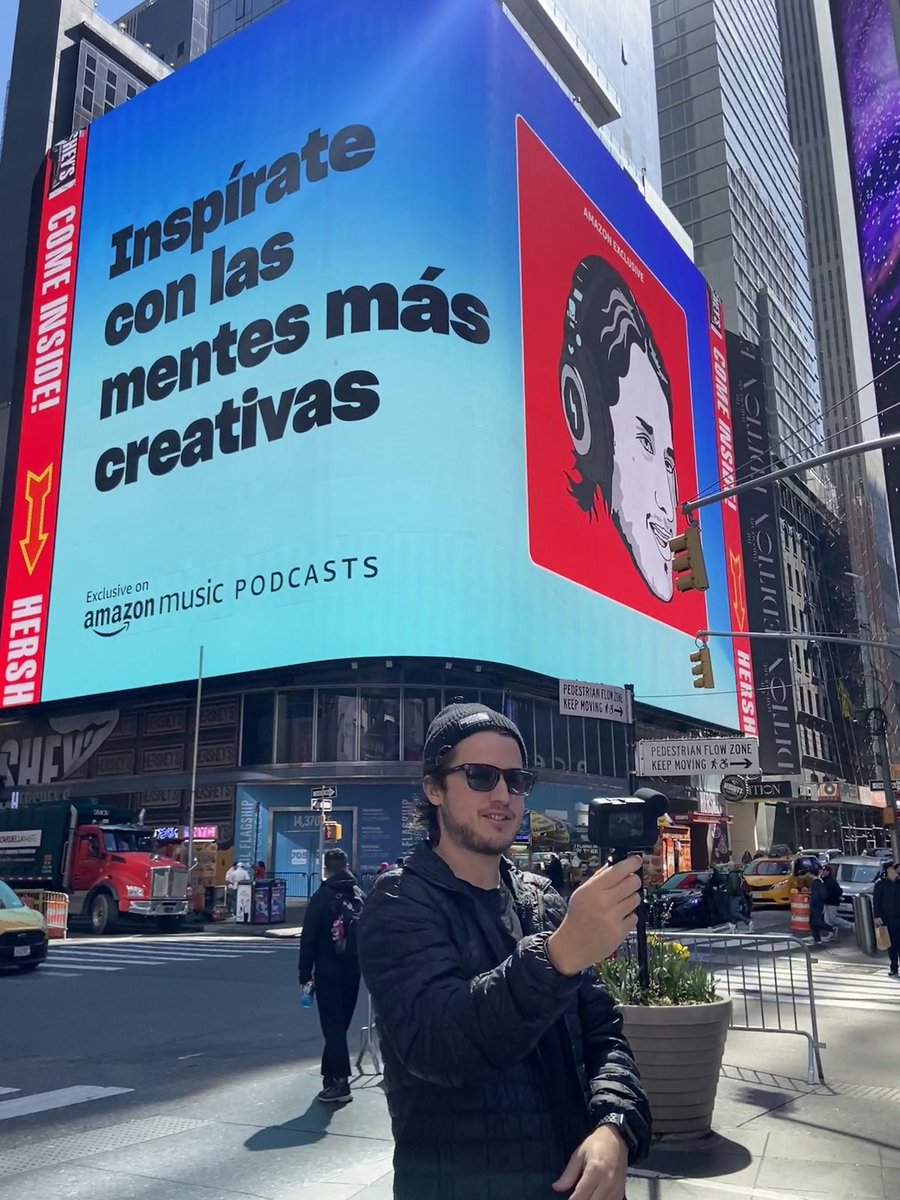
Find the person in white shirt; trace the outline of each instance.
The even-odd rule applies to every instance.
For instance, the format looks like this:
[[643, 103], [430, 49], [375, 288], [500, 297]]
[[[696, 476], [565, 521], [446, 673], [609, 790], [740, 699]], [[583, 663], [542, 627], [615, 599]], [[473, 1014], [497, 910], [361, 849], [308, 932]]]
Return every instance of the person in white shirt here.
[[237, 887], [239, 883], [251, 881], [250, 873], [241, 862], [235, 862], [228, 870], [225, 875], [226, 887], [226, 896], [227, 910], [230, 915], [234, 916], [236, 912], [237, 892]]

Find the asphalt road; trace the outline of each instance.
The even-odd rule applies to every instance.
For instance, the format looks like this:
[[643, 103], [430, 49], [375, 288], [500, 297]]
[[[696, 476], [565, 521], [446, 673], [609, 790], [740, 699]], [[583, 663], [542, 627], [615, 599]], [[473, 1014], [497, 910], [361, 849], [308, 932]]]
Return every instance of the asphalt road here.
[[[383, 1095], [374, 1078], [355, 1082], [355, 1103], [334, 1112], [315, 1103], [321, 1042], [316, 1011], [301, 1009], [296, 978], [297, 943], [247, 936], [138, 937], [73, 940], [52, 946], [48, 965], [29, 975], [0, 975], [0, 1199], [5, 1200], [89, 1200], [230, 1200], [241, 1195], [276, 1200], [316, 1195], [319, 1200], [387, 1200], [391, 1191], [377, 1184], [390, 1170], [391, 1143]], [[361, 1001], [353, 1028], [352, 1048], [366, 1019], [366, 1004]]]

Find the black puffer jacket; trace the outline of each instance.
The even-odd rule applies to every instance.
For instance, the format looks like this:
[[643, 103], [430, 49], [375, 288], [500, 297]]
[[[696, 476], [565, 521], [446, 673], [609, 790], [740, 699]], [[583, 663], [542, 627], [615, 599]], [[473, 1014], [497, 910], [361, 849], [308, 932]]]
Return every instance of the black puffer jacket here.
[[892, 881], [885, 876], [875, 884], [873, 892], [873, 906], [875, 918], [883, 920], [887, 924], [900, 924], [900, 879]]
[[520, 873], [504, 859], [501, 870], [524, 936], [512, 952], [505, 933], [426, 843], [408, 860], [405, 869], [382, 875], [369, 895], [359, 925], [360, 964], [374, 1003], [384, 1058], [386, 1090], [395, 1140], [395, 1200], [547, 1200], [572, 1151], [605, 1115], [623, 1111], [640, 1146], [632, 1161], [642, 1158], [650, 1145], [650, 1114], [617, 1012], [592, 970], [572, 979], [558, 974], [545, 954], [546, 939], [564, 917], [564, 905], [545, 877]]
[[312, 979], [314, 970], [317, 978], [330, 977], [342, 978], [346, 976], [359, 973], [356, 930], [351, 924], [346, 950], [338, 955], [332, 935], [332, 924], [338, 914], [338, 904], [341, 894], [351, 903], [354, 899], [361, 905], [363, 894], [350, 870], [342, 870], [325, 879], [310, 900], [303, 922], [298, 965], [299, 983], [304, 985]]

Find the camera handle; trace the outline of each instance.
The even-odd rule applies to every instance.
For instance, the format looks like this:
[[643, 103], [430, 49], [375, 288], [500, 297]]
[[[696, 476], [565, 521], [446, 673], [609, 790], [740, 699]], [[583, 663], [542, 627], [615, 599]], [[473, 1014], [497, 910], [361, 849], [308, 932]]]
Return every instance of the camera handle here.
[[[639, 904], [637, 910], [637, 917], [636, 940], [640, 989], [644, 993], [648, 992], [650, 986], [649, 965], [649, 954], [647, 928], [647, 910], [643, 878], [643, 871], [641, 871], [640, 878]], [[613, 850], [608, 860], [608, 866], [629, 858], [633, 852], [626, 850]]]

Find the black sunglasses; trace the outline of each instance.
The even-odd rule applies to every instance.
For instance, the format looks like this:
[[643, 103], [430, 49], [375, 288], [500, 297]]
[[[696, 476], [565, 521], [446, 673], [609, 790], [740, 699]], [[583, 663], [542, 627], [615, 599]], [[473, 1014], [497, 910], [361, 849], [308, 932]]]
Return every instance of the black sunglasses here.
[[509, 793], [515, 795], [527, 795], [535, 785], [537, 777], [535, 772], [520, 768], [501, 769], [489, 764], [467, 763], [443, 769], [442, 773], [446, 775], [459, 772], [464, 773], [469, 787], [475, 792], [488, 793], [495, 789], [502, 775]]

